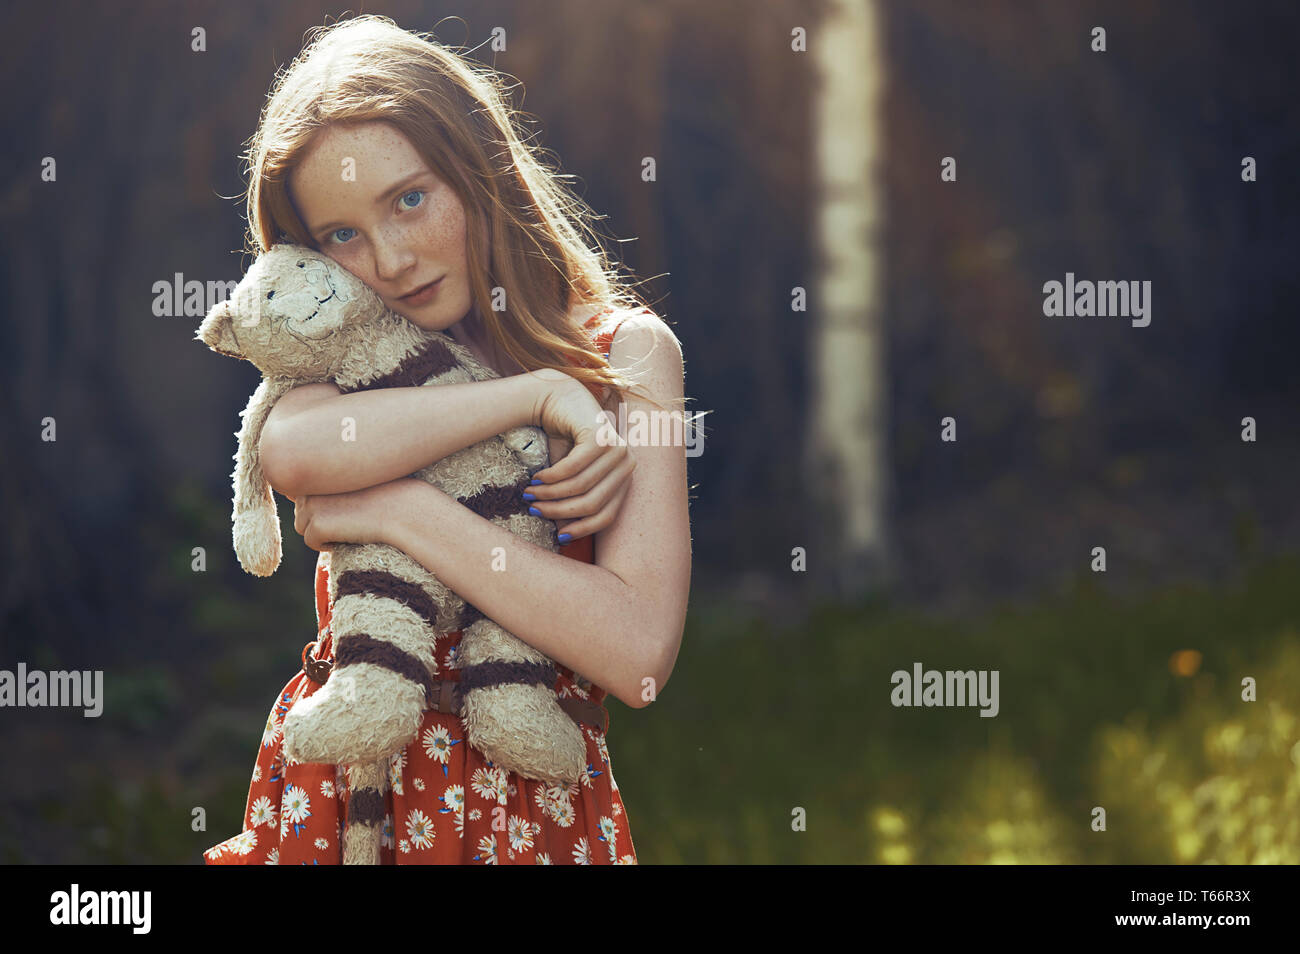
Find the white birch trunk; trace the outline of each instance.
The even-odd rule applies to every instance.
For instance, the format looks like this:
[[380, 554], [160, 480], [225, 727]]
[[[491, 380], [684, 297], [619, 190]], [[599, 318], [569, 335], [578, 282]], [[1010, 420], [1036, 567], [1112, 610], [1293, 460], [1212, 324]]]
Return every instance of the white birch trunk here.
[[808, 569], [829, 582], [841, 595], [852, 598], [875, 588], [884, 581], [888, 560], [884, 516], [887, 472], [885, 394], [882, 377], [884, 338], [881, 318], [883, 259], [880, 247], [884, 202], [881, 171], [884, 68], [880, 16], [876, 0], [828, 0], [826, 20], [809, 37], [809, 49], [819, 76], [814, 125], [818, 207], [815, 227], [818, 274], [811, 290], [809, 312], [814, 318], [811, 345], [811, 424], [805, 449], [806, 474], [820, 533], [815, 549], [809, 550]]

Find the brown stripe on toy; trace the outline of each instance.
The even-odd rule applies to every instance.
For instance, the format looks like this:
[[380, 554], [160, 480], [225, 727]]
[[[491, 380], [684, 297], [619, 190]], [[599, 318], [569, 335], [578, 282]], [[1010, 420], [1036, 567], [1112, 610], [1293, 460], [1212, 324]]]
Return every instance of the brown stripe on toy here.
[[404, 677], [423, 689], [427, 706], [432, 698], [432, 680], [425, 665], [415, 657], [391, 644], [363, 633], [359, 634], [346, 634], [340, 637], [336, 651], [335, 672], [346, 666], [362, 663], [367, 663], [381, 667]]
[[437, 608], [433, 600], [423, 588], [390, 572], [379, 570], [349, 570], [339, 576], [336, 599], [346, 596], [371, 594], [377, 597], [388, 598], [404, 604], [419, 616], [432, 628], [436, 629]]
[[382, 822], [385, 814], [385, 804], [383, 796], [376, 790], [372, 788], [356, 789], [350, 795], [347, 816], [347, 825], [375, 825]]
[[464, 610], [459, 615], [456, 623], [453, 627], [453, 631], [458, 630], [462, 632], [475, 622], [486, 618], [486, 615], [476, 607], [466, 601]]
[[487, 487], [477, 493], [458, 500], [473, 512], [486, 519], [497, 517], [503, 518], [519, 514], [527, 514], [530, 503], [522, 499], [522, 494], [530, 485], [530, 480], [525, 478], [513, 485], [502, 487]]
[[550, 664], [522, 662], [489, 661], [480, 664], [469, 666], [461, 670], [459, 686], [461, 692], [466, 693], [478, 689], [514, 684], [528, 685], [539, 684], [549, 687], [553, 686], [557, 676], [556, 670]]
[[397, 368], [390, 372], [379, 376], [369, 382], [340, 389], [345, 393], [385, 388], [422, 386], [431, 378], [461, 366], [443, 340], [435, 338], [430, 340], [400, 362]]

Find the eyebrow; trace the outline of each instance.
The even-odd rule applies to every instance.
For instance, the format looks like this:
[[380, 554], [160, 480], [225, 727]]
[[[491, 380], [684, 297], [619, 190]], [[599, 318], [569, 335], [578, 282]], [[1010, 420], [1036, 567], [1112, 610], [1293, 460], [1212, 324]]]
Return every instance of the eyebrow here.
[[[379, 205], [384, 203], [407, 188], [413, 183], [430, 176], [428, 170], [419, 170], [404, 177], [374, 200], [374, 204]], [[336, 230], [343, 226], [340, 222], [332, 221], [311, 229], [310, 233], [313, 237], [317, 237], [323, 233]]]

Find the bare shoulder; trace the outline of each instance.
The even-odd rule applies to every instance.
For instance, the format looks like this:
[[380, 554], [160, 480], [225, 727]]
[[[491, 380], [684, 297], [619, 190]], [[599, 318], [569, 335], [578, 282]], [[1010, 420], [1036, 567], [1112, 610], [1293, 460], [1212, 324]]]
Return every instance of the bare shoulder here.
[[684, 359], [680, 342], [666, 322], [648, 309], [624, 315], [615, 315], [612, 323], [617, 329], [610, 342], [609, 362], [611, 367], [630, 376], [643, 375], [650, 379], [645, 382], [646, 386], [660, 391], [666, 384], [671, 390], [674, 384], [679, 394], [681, 389]]

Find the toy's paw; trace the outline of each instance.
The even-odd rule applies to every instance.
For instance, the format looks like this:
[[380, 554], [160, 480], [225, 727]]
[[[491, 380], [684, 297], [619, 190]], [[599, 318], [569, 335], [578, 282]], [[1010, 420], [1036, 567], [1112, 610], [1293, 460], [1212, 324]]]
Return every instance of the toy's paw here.
[[507, 447], [514, 452], [527, 469], [530, 475], [546, 467], [549, 461], [547, 440], [545, 432], [533, 426], [527, 425], [513, 428], [505, 433], [503, 437]]
[[320, 722], [317, 712], [311, 710], [310, 703], [319, 697], [319, 692], [310, 698], [300, 701], [285, 717], [282, 724], [283, 748], [284, 755], [290, 762], [311, 763], [332, 763], [337, 762], [322, 747], [318, 729]]
[[424, 700], [422, 692], [406, 679], [368, 666], [367, 671], [335, 670], [324, 687], [298, 703], [287, 713], [282, 726], [285, 756], [297, 762], [340, 764], [372, 761], [388, 757], [403, 747], [416, 735], [422, 718]]
[[560, 706], [553, 690], [539, 685], [506, 685], [473, 690], [465, 696], [463, 708], [468, 742], [494, 763], [527, 778], [562, 784], [577, 782], [587, 764], [586, 740], [579, 727]]

